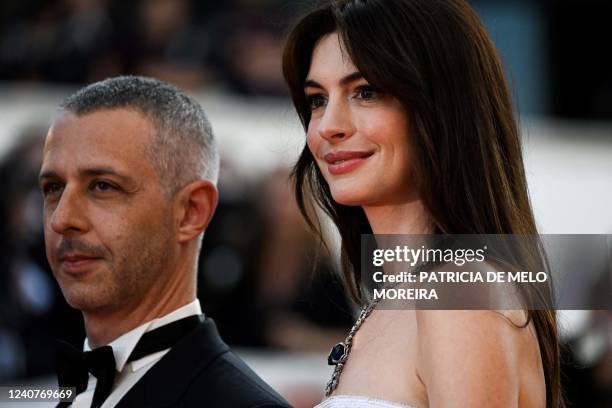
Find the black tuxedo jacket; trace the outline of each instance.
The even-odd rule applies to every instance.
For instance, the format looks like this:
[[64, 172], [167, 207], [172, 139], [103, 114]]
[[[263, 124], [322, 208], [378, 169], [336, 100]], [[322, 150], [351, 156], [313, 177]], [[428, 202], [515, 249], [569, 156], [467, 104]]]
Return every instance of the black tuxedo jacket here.
[[290, 407], [290, 405], [238, 358], [221, 339], [214, 323], [211, 319], [205, 319], [196, 329], [180, 341], [133, 386], [116, 406], [119, 408], [134, 407], [160, 408], [165, 407], [215, 407], [239, 408]]

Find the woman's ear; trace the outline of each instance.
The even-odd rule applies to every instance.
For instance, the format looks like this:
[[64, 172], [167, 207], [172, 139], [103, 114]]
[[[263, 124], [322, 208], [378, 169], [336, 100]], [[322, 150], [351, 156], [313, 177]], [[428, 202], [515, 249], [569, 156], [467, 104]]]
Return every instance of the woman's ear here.
[[198, 237], [207, 227], [211, 220], [217, 205], [218, 199], [218, 192], [216, 186], [211, 182], [207, 180], [197, 180], [184, 187], [178, 194], [176, 202], [175, 200], [178, 227], [177, 231], [179, 243], [184, 243]]

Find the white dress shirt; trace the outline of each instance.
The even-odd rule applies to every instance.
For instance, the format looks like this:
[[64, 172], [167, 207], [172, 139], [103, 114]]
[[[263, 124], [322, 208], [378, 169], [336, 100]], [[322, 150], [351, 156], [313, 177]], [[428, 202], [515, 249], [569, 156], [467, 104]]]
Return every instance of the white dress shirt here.
[[[113, 349], [117, 372], [112, 390], [110, 394], [103, 404], [101, 408], [110, 408], [115, 406], [126, 394], [170, 349], [160, 351], [127, 363], [129, 357], [144, 333], [189, 316], [202, 314], [200, 302], [196, 300], [166, 315], [143, 324], [117, 338], [109, 344]], [[87, 389], [76, 396], [72, 404], [72, 408], [90, 408], [97, 381], [95, 377], [90, 374]], [[84, 343], [84, 351], [91, 350], [87, 337]]]

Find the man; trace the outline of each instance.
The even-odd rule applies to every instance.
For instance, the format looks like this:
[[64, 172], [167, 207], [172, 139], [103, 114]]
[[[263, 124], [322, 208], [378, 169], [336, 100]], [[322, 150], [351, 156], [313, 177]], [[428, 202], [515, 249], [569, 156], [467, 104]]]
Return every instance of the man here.
[[39, 183], [44, 197], [44, 224], [47, 257], [65, 298], [71, 306], [82, 311], [87, 335], [83, 352], [62, 348], [58, 374], [60, 386], [77, 387], [77, 395], [72, 407], [167, 407], [171, 406], [288, 407], [287, 403], [249, 369], [221, 340], [212, 321], [203, 317], [196, 295], [196, 268], [203, 232], [212, 218], [217, 202], [216, 184], [219, 162], [211, 127], [199, 105], [174, 87], [153, 79], [138, 77], [119, 77], [92, 84], [66, 99], [46, 138]]

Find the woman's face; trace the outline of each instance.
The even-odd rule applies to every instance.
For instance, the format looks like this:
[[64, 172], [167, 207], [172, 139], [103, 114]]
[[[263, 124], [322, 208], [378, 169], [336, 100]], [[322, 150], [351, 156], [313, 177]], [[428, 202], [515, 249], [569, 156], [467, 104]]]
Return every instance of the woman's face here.
[[372, 206], [404, 203], [414, 199], [415, 191], [412, 181], [411, 158], [409, 139], [409, 124], [406, 111], [397, 99], [374, 88], [363, 78], [341, 46], [337, 32], [321, 38], [314, 49], [310, 68], [305, 83], [304, 90], [311, 109], [311, 118], [307, 132], [307, 144], [329, 186], [334, 200], [340, 204], [349, 205]]

